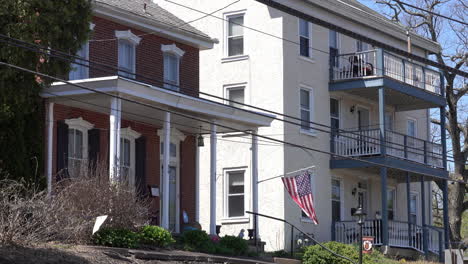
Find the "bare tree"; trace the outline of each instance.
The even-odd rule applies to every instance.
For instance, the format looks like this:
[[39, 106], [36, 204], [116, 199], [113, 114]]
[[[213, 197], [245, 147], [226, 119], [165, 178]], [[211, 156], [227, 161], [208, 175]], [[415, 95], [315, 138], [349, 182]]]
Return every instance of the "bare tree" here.
[[[440, 44], [441, 52], [433, 55], [438, 63], [462, 70], [466, 70], [468, 66], [468, 31], [465, 25], [436, 15], [441, 14], [467, 23], [468, 17], [468, 8], [466, 0], [415, 0], [411, 1], [389, 0], [376, 0], [376, 3], [380, 4], [386, 9], [387, 13], [395, 21], [403, 24], [412, 30]], [[451, 144], [451, 149], [453, 156], [453, 169], [449, 177], [453, 180], [448, 187], [448, 204], [450, 239], [454, 242], [462, 241], [461, 232], [462, 213], [468, 209], [468, 203], [465, 199], [467, 188], [468, 170], [466, 166], [468, 155], [468, 122], [465, 96], [468, 92], [468, 85], [466, 80], [446, 70], [442, 71], [446, 84], [446, 98], [447, 102], [446, 121], [446, 128]], [[404, 3], [409, 3], [422, 9], [412, 8]], [[432, 122], [440, 123], [438, 119]]]

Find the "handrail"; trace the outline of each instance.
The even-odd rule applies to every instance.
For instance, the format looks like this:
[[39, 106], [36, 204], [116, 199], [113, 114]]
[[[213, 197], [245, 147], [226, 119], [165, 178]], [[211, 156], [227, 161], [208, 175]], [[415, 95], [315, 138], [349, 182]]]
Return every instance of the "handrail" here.
[[[246, 211], [246, 213], [251, 214], [255, 216], [259, 216], [264, 217], [282, 222], [289, 224], [290, 226], [300, 232], [306, 236], [321, 247], [332, 254], [340, 258], [347, 260], [352, 263], [354, 264], [358, 264], [349, 258], [341, 255], [331, 250], [319, 242], [314, 238], [298, 228], [294, 225], [283, 219], [282, 219], [275, 217], [262, 214], [249, 211]], [[291, 236], [293, 235], [292, 233]]]
[[374, 52], [378, 50], [376, 49], [373, 49], [369, 50], [361, 51], [357, 52], [347, 53], [342, 53], [336, 54], [336, 57], [342, 56], [346, 56], [360, 54], [364, 54]]

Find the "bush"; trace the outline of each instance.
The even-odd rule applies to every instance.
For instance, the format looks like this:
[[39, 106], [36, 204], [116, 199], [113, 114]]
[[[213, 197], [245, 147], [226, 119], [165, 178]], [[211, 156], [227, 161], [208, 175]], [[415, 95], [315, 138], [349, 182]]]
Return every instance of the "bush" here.
[[175, 242], [170, 232], [163, 228], [158, 226], [144, 226], [139, 233], [140, 241], [141, 244], [149, 245], [159, 247], [166, 247]]
[[214, 246], [209, 236], [205, 231], [201, 230], [190, 230], [183, 233], [181, 240], [184, 245], [184, 249], [191, 251], [200, 251], [208, 253], [214, 253], [212, 252], [206, 252], [209, 251], [215, 251]]
[[[351, 263], [347, 260], [334, 255], [328, 251], [324, 249], [318, 245], [313, 246], [305, 247], [305, 251], [302, 259], [304, 264], [326, 264], [330, 263], [339, 264], [347, 264]], [[336, 242], [329, 242], [323, 244], [334, 252], [340, 255], [347, 257], [356, 262], [358, 262], [359, 258], [359, 248], [355, 245], [344, 244]], [[382, 263], [386, 260], [381, 253], [374, 249], [372, 254], [363, 254], [363, 263], [365, 264]]]
[[246, 254], [248, 250], [248, 246], [247, 242], [243, 239], [235, 236], [225, 236], [220, 239], [220, 247], [225, 247], [223, 248], [231, 249], [234, 253], [236, 255], [244, 255]]
[[127, 229], [117, 228], [105, 228], [100, 230], [96, 233], [93, 238], [93, 242], [97, 245], [107, 246], [114, 247], [131, 248], [135, 248], [139, 246], [139, 235], [136, 233]]

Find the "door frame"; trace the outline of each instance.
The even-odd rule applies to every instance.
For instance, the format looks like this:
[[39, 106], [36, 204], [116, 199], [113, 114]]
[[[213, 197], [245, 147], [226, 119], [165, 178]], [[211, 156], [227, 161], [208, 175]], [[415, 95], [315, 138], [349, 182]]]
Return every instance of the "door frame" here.
[[369, 123], [367, 129], [371, 129], [369, 128], [372, 124], [371, 115], [371, 109], [370, 107], [359, 104], [357, 104], [356, 107], [356, 116], [357, 126], [358, 130], [360, 128], [359, 112], [359, 108], [360, 108], [364, 109], [368, 111], [368, 117]]

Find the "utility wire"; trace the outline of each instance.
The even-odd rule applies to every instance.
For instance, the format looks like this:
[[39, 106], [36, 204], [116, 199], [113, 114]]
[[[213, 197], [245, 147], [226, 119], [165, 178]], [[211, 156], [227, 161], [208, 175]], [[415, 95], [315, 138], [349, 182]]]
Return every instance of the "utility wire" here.
[[454, 18], [443, 15], [439, 13], [434, 12], [420, 7], [408, 3], [398, 0], [396, 0], [394, 1], [402, 5], [408, 6], [415, 9], [428, 13], [432, 15], [441, 17], [458, 23], [468, 26], [468, 23], [465, 22]]
[[[137, 74], [105, 64], [92, 62], [92, 61], [85, 59], [46, 47], [42, 50], [31, 48], [24, 46], [12, 44], [8, 41], [0, 40], [2, 42], [19, 47], [28, 49], [35, 52], [65, 60], [69, 62], [81, 65], [85, 67], [91, 68], [91, 66], [85, 63], [77, 62], [55, 54], [55, 53], [64, 54], [64, 56], [68, 56], [73, 57], [79, 60], [82, 60], [91, 64], [96, 64], [114, 70], [110, 73], [115, 73], [115, 71], [127, 73], [133, 75], [137, 75], [133, 78], [126, 76], [126, 78], [138, 81], [135, 77], [140, 77], [154, 81], [161, 82], [163, 81], [150, 78], [143, 75]], [[331, 126], [311, 121], [308, 123], [311, 124], [335, 130], [335, 132], [314, 127], [313, 130], [330, 134], [340, 132], [340, 137], [356, 139], [348, 135], [353, 135], [359, 137], [362, 142], [364, 138], [371, 138], [372, 144], [381, 145], [381, 143], [374, 143], [375, 138], [358, 132], [341, 129], [332, 128]], [[198, 92], [201, 94], [217, 98], [226, 101], [231, 102], [259, 110], [293, 119], [302, 122], [302, 119], [292, 116], [284, 114], [278, 112], [231, 100], [222, 97], [202, 92]], [[274, 117], [271, 118], [283, 122], [302, 127], [302, 124], [287, 120]], [[38, 45], [29, 43], [0, 34], [0, 37], [3, 37], [33, 46], [40, 46]], [[229, 107], [247, 112], [261, 115], [260, 113], [254, 112], [241, 108], [229, 105]], [[405, 147], [404, 145], [398, 143], [387, 141], [386, 139], [380, 142], [388, 143], [391, 145]], [[213, 103], [225, 105], [221, 103], [203, 98], [202, 99]], [[405, 146], [409, 149], [421, 150], [419, 148], [410, 146]], [[431, 151], [426, 152], [432, 154], [440, 155], [439, 153], [435, 153]], [[194, 89], [185, 89], [193, 93]], [[168, 88], [161, 88], [168, 90], [175, 92]], [[110, 70], [102, 70], [108, 72]], [[409, 153], [418, 154], [413, 152]], [[367, 143], [371, 143], [368, 140]], [[396, 150], [402, 150], [401, 148]]]
[[[32, 70], [12, 64], [0, 61], [0, 65], [2, 65], [39, 76], [64, 83], [73, 86], [96, 93], [119, 99], [128, 102], [136, 104], [164, 112], [167, 112], [179, 116], [216, 126], [231, 130], [231, 131], [240, 132], [253, 136], [266, 139], [271, 141], [276, 142], [306, 150], [342, 158], [345, 159], [353, 160], [377, 166], [393, 169], [391, 166], [357, 158], [344, 156], [326, 151], [289, 142], [257, 134], [250, 131], [237, 129], [230, 126], [219, 124], [213, 121], [201, 119], [201, 118], [193, 116], [189, 114], [181, 113], [175, 110], [170, 110], [161, 108], [148, 103], [141, 102], [110, 93], [101, 91], [71, 82], [46, 74], [41, 73], [37, 71]], [[463, 181], [458, 181], [445, 178], [422, 172], [417, 172], [410, 169], [405, 171], [427, 176], [432, 178], [465, 184]]]

